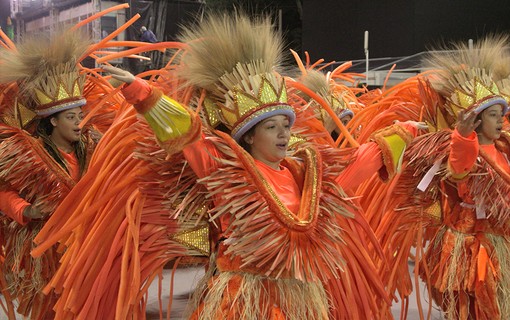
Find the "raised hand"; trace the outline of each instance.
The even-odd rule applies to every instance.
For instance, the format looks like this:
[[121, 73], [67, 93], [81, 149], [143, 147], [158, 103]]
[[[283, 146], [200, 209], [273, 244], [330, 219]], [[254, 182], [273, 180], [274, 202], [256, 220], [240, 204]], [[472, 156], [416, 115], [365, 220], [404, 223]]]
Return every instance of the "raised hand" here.
[[404, 123], [408, 123], [414, 126], [419, 130], [428, 130], [428, 126], [426, 122], [421, 122], [409, 120]]
[[457, 123], [456, 128], [460, 135], [464, 137], [468, 137], [480, 124], [482, 119], [476, 120], [477, 115], [473, 110], [468, 112], [464, 111], [466, 110], [461, 110], [458, 114], [458, 119]]
[[421, 122], [409, 120], [404, 122], [401, 122], [397, 120], [393, 122], [395, 123], [399, 123], [406, 124], [410, 125], [414, 127], [418, 130], [428, 130], [428, 126], [426, 122]]
[[33, 219], [41, 219], [45, 216], [41, 213], [40, 209], [32, 205], [30, 205], [24, 209], [23, 214], [26, 218]]
[[112, 78], [129, 84], [133, 82], [135, 80], [135, 76], [129, 72], [125, 70], [116, 67], [104, 65], [104, 66], [100, 67], [105, 71], [111, 74]]

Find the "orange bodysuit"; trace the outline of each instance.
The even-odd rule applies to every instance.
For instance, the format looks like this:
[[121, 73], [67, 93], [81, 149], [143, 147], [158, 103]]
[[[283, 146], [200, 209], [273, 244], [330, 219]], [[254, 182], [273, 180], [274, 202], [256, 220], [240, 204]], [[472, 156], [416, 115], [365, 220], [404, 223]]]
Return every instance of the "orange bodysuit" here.
[[441, 306], [448, 319], [508, 319], [508, 305], [506, 293], [508, 289], [510, 266], [507, 262], [509, 255], [507, 238], [510, 234], [508, 227], [508, 207], [504, 209], [505, 201], [498, 200], [498, 194], [508, 199], [508, 177], [510, 166], [505, 154], [499, 146], [508, 145], [508, 141], [503, 136], [497, 144], [479, 145], [475, 132], [465, 139], [455, 130], [452, 134], [448, 167], [451, 173], [451, 178], [442, 182], [443, 196], [441, 200], [443, 210], [442, 217], [443, 227], [439, 229], [428, 247], [422, 263], [426, 263], [430, 272], [430, 283], [434, 300]]

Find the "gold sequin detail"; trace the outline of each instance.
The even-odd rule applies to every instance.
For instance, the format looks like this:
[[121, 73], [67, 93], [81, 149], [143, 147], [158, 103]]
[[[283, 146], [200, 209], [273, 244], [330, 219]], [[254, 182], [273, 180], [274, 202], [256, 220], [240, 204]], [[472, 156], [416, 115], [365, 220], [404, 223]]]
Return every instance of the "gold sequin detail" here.
[[177, 233], [172, 236], [171, 239], [176, 241], [187, 247], [190, 250], [189, 255], [204, 255], [208, 256], [210, 254], [209, 233], [209, 228], [207, 224], [197, 226], [189, 227], [190, 228], [185, 227], [183, 231]]
[[442, 212], [441, 207], [439, 201], [437, 201], [425, 209], [425, 213], [439, 219], [441, 218]]

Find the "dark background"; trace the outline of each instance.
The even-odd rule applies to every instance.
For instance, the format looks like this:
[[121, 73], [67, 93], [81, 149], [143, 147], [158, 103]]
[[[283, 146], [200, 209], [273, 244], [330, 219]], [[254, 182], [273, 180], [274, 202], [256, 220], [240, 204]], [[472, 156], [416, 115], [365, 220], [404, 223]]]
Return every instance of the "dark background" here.
[[10, 9], [10, 4], [8, 0], [0, 0], [0, 27], [5, 31], [6, 24], [6, 20], [9, 15]]
[[313, 53], [313, 57], [339, 61], [364, 58], [364, 31], [369, 30], [369, 52], [371, 58], [405, 56], [420, 52], [441, 41], [477, 39], [491, 32], [510, 32], [510, 1], [498, 0], [472, 0], [386, 1], [353, 0], [349, 1], [337, 0], [329, 0], [311, 1], [303, 0], [302, 49]]
[[[136, 33], [141, 25], [146, 25], [153, 30], [160, 41], [173, 41], [179, 24], [188, 23], [197, 12], [203, 9], [232, 11], [241, 8], [248, 12], [263, 13], [270, 13], [276, 18], [278, 10], [282, 10], [283, 22], [283, 29], [288, 47], [300, 52], [309, 51], [314, 61], [322, 57], [327, 61], [355, 60], [364, 58], [364, 31], [369, 30], [369, 44], [370, 58], [397, 57], [416, 54], [443, 41], [447, 42], [460, 40], [477, 39], [491, 32], [503, 32], [510, 33], [510, 0], [504, 0], [363, 0], [207, 0], [205, 4], [195, 0], [126, 0], [133, 6], [128, 12], [128, 17], [137, 12], [142, 13], [142, 19], [136, 23], [128, 38], [135, 39], [140, 35]], [[0, 0], [0, 23], [4, 28], [9, 9], [9, 0]], [[57, 1], [57, 3], [81, 3], [87, 0]], [[27, 12], [27, 18], [31, 15]]]

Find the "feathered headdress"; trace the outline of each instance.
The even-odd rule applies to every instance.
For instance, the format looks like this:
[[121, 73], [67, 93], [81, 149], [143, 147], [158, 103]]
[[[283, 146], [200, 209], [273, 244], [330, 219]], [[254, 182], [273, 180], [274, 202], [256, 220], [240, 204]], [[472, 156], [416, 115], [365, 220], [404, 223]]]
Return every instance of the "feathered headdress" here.
[[[334, 80], [329, 79], [328, 75], [320, 71], [311, 69], [300, 77], [300, 81], [307, 87], [315, 92], [325, 100], [331, 107], [340, 120], [342, 117], [350, 115], [351, 117], [355, 114], [347, 107], [347, 103], [344, 99], [344, 95], [351, 93], [349, 90], [341, 91], [337, 90]], [[319, 117], [327, 128], [330, 122], [332, 123], [331, 117], [319, 105], [318, 109], [320, 112]]]
[[190, 84], [207, 90], [208, 96], [204, 104], [204, 109], [208, 123], [214, 128], [221, 123], [231, 130], [230, 134], [237, 142], [251, 128], [259, 122], [274, 115], [281, 114], [288, 116], [292, 125], [295, 119], [295, 114], [292, 107], [287, 102], [287, 93], [283, 79], [278, 72], [281, 63], [283, 46], [281, 37], [276, 34], [268, 17], [253, 20], [241, 14], [229, 15], [210, 15], [196, 27], [190, 27], [184, 30], [179, 39], [188, 44], [190, 52], [182, 57], [182, 69], [179, 74]]
[[38, 116], [43, 117], [65, 110], [84, 105], [86, 101], [82, 94], [84, 82], [84, 75], [80, 75], [77, 64], [79, 59], [87, 50], [89, 43], [82, 33], [75, 31], [63, 31], [54, 36], [43, 35], [31, 36], [27, 38], [14, 50], [3, 50], [0, 54], [0, 83], [17, 81], [20, 89], [20, 95], [25, 106], [34, 111]]
[[508, 36], [497, 36], [491, 35], [476, 43], [471, 49], [464, 43], [453, 44], [452, 48], [441, 48], [445, 51], [432, 51], [424, 62], [424, 67], [439, 70], [430, 79], [432, 85], [446, 100], [446, 108], [452, 119], [456, 119], [458, 112], [463, 109], [468, 110], [474, 110], [478, 113], [495, 104], [502, 104], [505, 114], [508, 110], [508, 103], [510, 97], [506, 92], [504, 79], [510, 75], [510, 55], [507, 50], [508, 42]]

